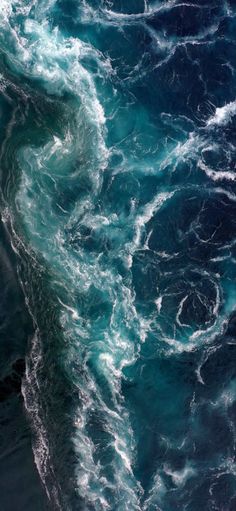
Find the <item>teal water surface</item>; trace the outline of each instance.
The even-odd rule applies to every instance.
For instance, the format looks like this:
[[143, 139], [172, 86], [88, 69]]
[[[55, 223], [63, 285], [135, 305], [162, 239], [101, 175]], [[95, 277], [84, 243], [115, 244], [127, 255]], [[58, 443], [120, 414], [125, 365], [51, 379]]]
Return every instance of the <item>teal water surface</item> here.
[[[236, 85], [235, 72], [236, 42], [236, 6], [234, 1], [176, 0], [162, 1], [134, 0], [0, 0], [0, 19], [1, 254], [0, 269], [4, 297], [0, 303], [1, 331], [8, 317], [1, 344], [2, 423], [4, 440], [9, 447], [16, 441], [19, 458], [28, 460], [22, 473], [17, 459], [11, 463], [6, 449], [6, 476], [3, 510], [170, 511], [234, 511], [236, 504], [235, 428], [236, 424], [236, 344], [235, 340], [236, 220], [235, 158], [236, 154]], [[13, 439], [5, 418], [12, 426], [22, 432], [23, 439]]]

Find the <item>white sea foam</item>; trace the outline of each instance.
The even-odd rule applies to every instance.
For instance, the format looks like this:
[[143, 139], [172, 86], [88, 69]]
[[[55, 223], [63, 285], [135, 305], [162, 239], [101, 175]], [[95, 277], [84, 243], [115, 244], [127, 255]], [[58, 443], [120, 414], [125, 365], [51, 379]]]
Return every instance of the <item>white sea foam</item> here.
[[161, 296], [159, 297], [155, 300], [155, 302], [157, 309], [158, 313], [160, 313], [161, 312], [162, 304], [163, 297]]
[[182, 470], [176, 471], [172, 470], [168, 465], [164, 465], [164, 470], [167, 475], [171, 476], [172, 479], [175, 485], [179, 487], [183, 486], [189, 478], [194, 476], [195, 474], [195, 470], [188, 464], [186, 464], [184, 468]]
[[221, 391], [220, 394], [216, 400], [211, 402], [212, 406], [216, 407], [227, 408], [232, 406], [236, 399], [236, 380], [231, 380], [230, 384]]
[[140, 244], [142, 231], [145, 226], [151, 219], [157, 211], [161, 208], [163, 204], [173, 196], [175, 192], [160, 192], [154, 197], [152, 201], [146, 204], [143, 209], [142, 213], [137, 215], [135, 221], [135, 234], [133, 242], [134, 247], [138, 247]]
[[12, 3], [14, 2], [7, 0], [2, 0], [0, 4], [0, 18], [1, 22], [7, 21], [8, 23], [9, 18], [12, 13]]
[[216, 171], [212, 169], [208, 166], [201, 160], [198, 163], [199, 168], [200, 168], [204, 171], [206, 175], [212, 179], [214, 181], [220, 181], [224, 180], [229, 181], [235, 181], [236, 179], [236, 173], [235, 173], [231, 171]]
[[[75, 418], [76, 429], [73, 441], [79, 460], [77, 476], [77, 490], [97, 509], [110, 509], [110, 505], [101, 492], [101, 462], [94, 463], [94, 454], [96, 447], [87, 431], [90, 411], [94, 405], [103, 416], [114, 439], [114, 476], [116, 480], [116, 486], [127, 499], [123, 509], [139, 509], [137, 483], [131, 469], [134, 449], [133, 434], [129, 422], [129, 418], [120, 401], [121, 369], [135, 359], [134, 348], [125, 331], [134, 310], [133, 299], [129, 289], [119, 283], [119, 296], [110, 296], [110, 300], [114, 303], [111, 326], [106, 335], [100, 331], [96, 332], [88, 321], [84, 322], [75, 304], [75, 296], [80, 276], [80, 291], [88, 293], [96, 275], [96, 287], [109, 293], [116, 278], [109, 270], [103, 272], [98, 260], [85, 261], [83, 256], [76, 258], [67, 252], [64, 235], [65, 221], [68, 224], [82, 214], [83, 220], [94, 229], [108, 226], [114, 218], [110, 219], [103, 215], [91, 216], [91, 206], [94, 196], [83, 205], [75, 206], [70, 219], [66, 211], [61, 220], [53, 213], [50, 194], [45, 186], [44, 176], [49, 176], [56, 189], [61, 178], [67, 175], [71, 160], [75, 159], [90, 146], [90, 161], [84, 164], [88, 171], [93, 166], [91, 177], [94, 183], [93, 195], [98, 188], [96, 174], [106, 167], [107, 151], [104, 140], [105, 115], [97, 95], [95, 84], [90, 74], [81, 63], [81, 55], [94, 50], [78, 40], [62, 38], [58, 30], [51, 31], [46, 23], [39, 24], [36, 20], [26, 19], [24, 35], [14, 33], [16, 55], [21, 73], [34, 79], [40, 80], [47, 93], [60, 96], [66, 91], [72, 93], [76, 102], [78, 128], [83, 121], [88, 127], [88, 136], [83, 150], [78, 134], [72, 133], [68, 124], [63, 138], [53, 135], [51, 139], [44, 147], [36, 148], [25, 147], [19, 155], [19, 160], [22, 170], [22, 180], [17, 199], [17, 205], [31, 239], [34, 250], [42, 254], [53, 269], [53, 282], [57, 281], [57, 269], [61, 272], [60, 286], [70, 287], [70, 301], [58, 299], [61, 309], [61, 322], [65, 337], [70, 345], [67, 363], [78, 358], [77, 343], [82, 341], [87, 343], [88, 352], [94, 357], [100, 342], [101, 352], [95, 359], [96, 370], [101, 373], [109, 385], [113, 401], [111, 409], [107, 404], [99, 392], [92, 374], [87, 373], [87, 381], [76, 377], [75, 384], [79, 387], [82, 394], [82, 405], [77, 411]], [[29, 400], [25, 393], [25, 400], [30, 414], [35, 413], [38, 437], [35, 452], [39, 472], [45, 485], [49, 460], [49, 454], [44, 445], [48, 445], [46, 429], [36, 420], [38, 412], [36, 396], [35, 401], [36, 408], [33, 412], [28, 404]], [[32, 358], [32, 374], [27, 375], [27, 385], [30, 385], [30, 378], [37, 378], [37, 365], [36, 358]], [[121, 315], [126, 323], [123, 334], [119, 330], [118, 325]], [[37, 181], [40, 191], [35, 195], [34, 186]], [[97, 341], [93, 348], [93, 335]], [[33, 344], [32, 350], [40, 347]], [[114, 486], [113, 493], [118, 492]], [[10, 63], [14, 64], [10, 55]], [[87, 208], [87, 218], [84, 214]]]
[[215, 126], [223, 126], [228, 124], [231, 120], [234, 115], [236, 115], [236, 101], [232, 101], [232, 102], [226, 104], [225, 106], [216, 108], [214, 115], [209, 118], [206, 124], [208, 127]]
[[189, 326], [185, 324], [180, 321], [180, 317], [183, 311], [183, 308], [185, 303], [188, 298], [188, 295], [186, 295], [181, 301], [179, 305], [178, 312], [177, 310], [176, 320], [177, 324], [182, 327], [185, 326]]

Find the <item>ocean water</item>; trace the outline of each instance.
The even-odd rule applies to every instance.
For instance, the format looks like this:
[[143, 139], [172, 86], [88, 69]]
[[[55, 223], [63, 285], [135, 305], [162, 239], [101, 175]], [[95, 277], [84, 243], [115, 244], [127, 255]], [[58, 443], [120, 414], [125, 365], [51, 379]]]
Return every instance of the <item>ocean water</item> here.
[[236, 40], [236, 1], [227, 0], [0, 0], [0, 407], [0, 511], [236, 511], [236, 505]]

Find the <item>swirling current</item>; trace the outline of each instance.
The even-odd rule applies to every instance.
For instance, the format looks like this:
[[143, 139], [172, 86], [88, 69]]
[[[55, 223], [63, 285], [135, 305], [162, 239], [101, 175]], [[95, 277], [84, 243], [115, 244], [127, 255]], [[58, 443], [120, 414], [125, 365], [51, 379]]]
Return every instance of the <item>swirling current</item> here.
[[236, 82], [236, 0], [0, 0], [0, 374], [0, 511], [236, 511]]

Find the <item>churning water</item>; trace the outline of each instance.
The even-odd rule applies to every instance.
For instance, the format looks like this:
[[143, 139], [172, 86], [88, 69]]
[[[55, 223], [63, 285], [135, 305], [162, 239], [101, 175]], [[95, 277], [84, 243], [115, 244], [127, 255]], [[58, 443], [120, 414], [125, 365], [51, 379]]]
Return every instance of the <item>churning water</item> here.
[[0, 326], [2, 455], [0, 459], [2, 511], [66, 510], [71, 511], [234, 511], [236, 507], [236, 184], [236, 8], [235, 0], [9, 0], [0, 0], [0, 205], [1, 209], [0, 274], [2, 289], [0, 300]]

